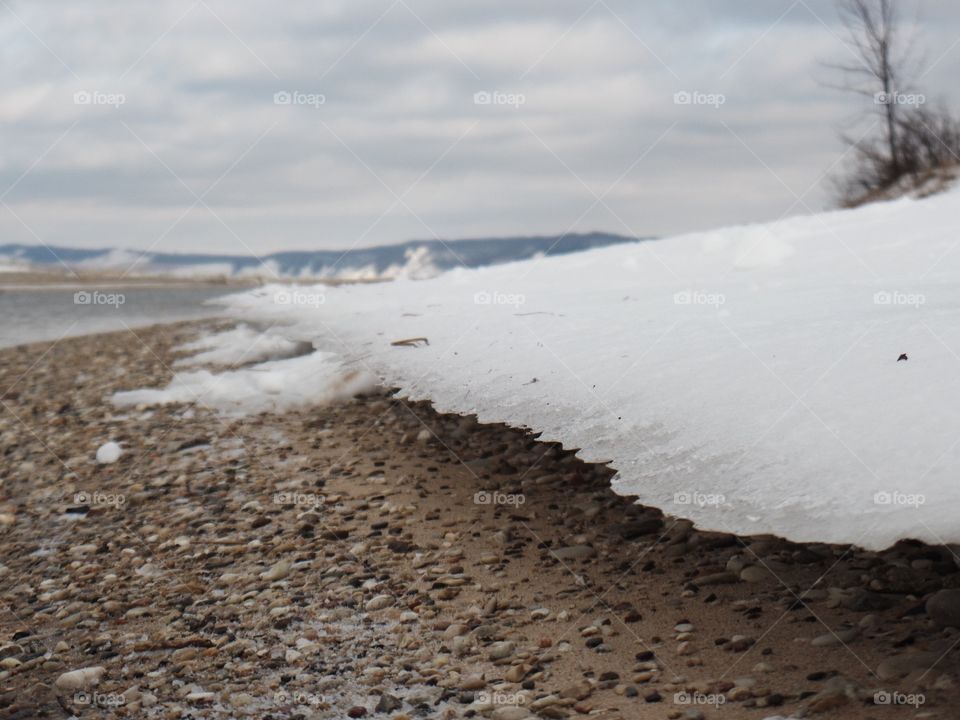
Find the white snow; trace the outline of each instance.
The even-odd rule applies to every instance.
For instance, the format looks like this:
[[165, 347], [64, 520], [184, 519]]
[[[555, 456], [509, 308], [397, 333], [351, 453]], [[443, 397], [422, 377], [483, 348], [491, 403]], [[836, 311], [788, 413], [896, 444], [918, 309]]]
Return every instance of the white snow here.
[[100, 464], [111, 464], [116, 462], [120, 457], [122, 453], [122, 449], [120, 445], [114, 441], [110, 441], [100, 446], [96, 452], [96, 461]]
[[[346, 357], [345, 366], [368, 371], [409, 398], [432, 400], [439, 410], [477, 414], [480, 420], [530, 428], [594, 461], [609, 461], [619, 473], [614, 488], [706, 528], [743, 533], [773, 533], [802, 541], [850, 542], [877, 549], [909, 536], [931, 542], [959, 542], [960, 464], [960, 192], [721, 230], [450, 274], [432, 280], [322, 288], [326, 302], [312, 307], [276, 304], [273, 286], [231, 297], [231, 307], [247, 321], [283, 322], [282, 335]], [[273, 383], [288, 383], [316, 362], [315, 355], [273, 362]], [[261, 389], [241, 373], [231, 394], [254, 404]], [[429, 345], [391, 346], [393, 340], [428, 337]]]
[[330, 353], [315, 352], [301, 357], [267, 361], [249, 367], [217, 373], [204, 370], [177, 372], [166, 388], [129, 391], [114, 394], [111, 399], [117, 406], [154, 405], [176, 403], [196, 403], [202, 407], [214, 409], [230, 415], [243, 415], [268, 411], [279, 412], [303, 406], [333, 402], [371, 389], [375, 384], [370, 376], [361, 370], [346, 369], [338, 359]]
[[243, 323], [232, 329], [206, 336], [180, 346], [176, 350], [197, 353], [190, 357], [177, 360], [175, 366], [192, 366], [205, 364], [224, 365], [237, 365], [289, 358], [307, 354], [312, 351], [312, 347], [308, 342], [293, 341], [277, 333], [257, 330]]

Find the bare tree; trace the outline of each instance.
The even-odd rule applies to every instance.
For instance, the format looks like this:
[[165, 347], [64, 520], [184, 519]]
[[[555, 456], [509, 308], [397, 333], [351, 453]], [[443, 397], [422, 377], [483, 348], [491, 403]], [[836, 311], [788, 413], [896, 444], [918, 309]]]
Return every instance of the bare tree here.
[[848, 34], [849, 47], [854, 57], [851, 62], [828, 66], [842, 73], [844, 80], [839, 87], [871, 98], [884, 117], [885, 123], [885, 142], [890, 171], [893, 177], [898, 177], [901, 171], [898, 115], [900, 111], [898, 96], [910, 88], [910, 44], [903, 41], [901, 37], [899, 17], [893, 0], [840, 0], [840, 16]]
[[956, 175], [956, 167], [960, 161], [960, 123], [945, 104], [935, 109], [924, 106], [926, 98], [914, 91], [917, 62], [912, 56], [913, 41], [904, 38], [895, 0], [839, 0], [840, 16], [847, 33], [851, 62], [826, 65], [840, 74], [843, 82], [832, 87], [868, 97], [883, 121], [883, 133], [859, 139], [844, 135], [843, 140], [852, 146], [852, 162], [844, 177], [835, 182], [842, 206], [850, 206], [907, 192], [933, 192]]

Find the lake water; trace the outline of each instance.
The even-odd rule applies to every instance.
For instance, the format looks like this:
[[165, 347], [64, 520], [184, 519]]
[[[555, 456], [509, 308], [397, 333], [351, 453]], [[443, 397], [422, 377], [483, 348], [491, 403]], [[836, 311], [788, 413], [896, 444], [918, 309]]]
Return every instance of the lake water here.
[[206, 301], [238, 290], [221, 286], [160, 286], [154, 287], [127, 286], [80, 289], [55, 287], [39, 289], [21, 289], [13, 287], [0, 290], [0, 348], [73, 336], [115, 331], [159, 323], [217, 317], [222, 314], [220, 307], [205, 305]]

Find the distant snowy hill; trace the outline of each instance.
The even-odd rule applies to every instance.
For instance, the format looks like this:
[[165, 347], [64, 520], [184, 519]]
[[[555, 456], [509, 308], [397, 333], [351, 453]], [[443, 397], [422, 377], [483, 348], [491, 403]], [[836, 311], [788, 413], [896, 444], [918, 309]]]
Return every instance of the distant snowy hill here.
[[797, 540], [854, 543], [876, 550], [908, 537], [935, 543], [960, 541], [960, 311], [960, 191], [920, 200], [904, 199], [857, 208], [473, 270], [455, 270], [429, 281], [304, 288], [296, 298], [280, 285], [232, 296], [230, 306], [248, 321], [280, 322], [272, 331], [291, 343], [309, 341], [319, 352], [272, 361], [237, 372], [263, 374], [266, 405], [275, 409], [324, 397], [324, 392], [302, 392], [302, 378], [329, 375], [332, 364], [365, 371], [410, 398], [432, 400], [441, 411], [478, 414], [480, 420], [530, 428], [579, 452], [587, 460], [609, 462], [618, 472], [615, 489], [710, 529], [748, 534], [773, 533]]
[[262, 257], [206, 254], [174, 254], [113, 249], [79, 249], [8, 244], [0, 246], [0, 262], [51, 265], [90, 269], [131, 269], [140, 274], [169, 274], [179, 276], [233, 276], [256, 275], [265, 277], [328, 278], [352, 278], [365, 279], [399, 277], [425, 278], [458, 267], [473, 268], [527, 259], [542, 255], [562, 255], [621, 243], [636, 242], [635, 238], [603, 233], [439, 241], [412, 241], [401, 244], [339, 251], [302, 251], [273, 253]]

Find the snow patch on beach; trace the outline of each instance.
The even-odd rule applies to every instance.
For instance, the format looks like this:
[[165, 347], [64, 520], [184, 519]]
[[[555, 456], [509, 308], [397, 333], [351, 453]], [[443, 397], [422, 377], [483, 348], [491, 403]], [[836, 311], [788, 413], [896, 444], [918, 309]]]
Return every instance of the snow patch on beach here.
[[[366, 370], [410, 398], [432, 400], [438, 410], [476, 414], [480, 420], [530, 428], [594, 461], [610, 462], [618, 472], [615, 489], [710, 529], [742, 533], [773, 533], [800, 541], [851, 542], [878, 549], [906, 537], [934, 543], [960, 541], [955, 515], [960, 498], [960, 232], [960, 192], [922, 200], [905, 200], [821, 214], [469, 271], [453, 271], [429, 281], [323, 288], [325, 303], [318, 307], [278, 306], [269, 287], [231, 297], [229, 306], [243, 319], [285, 323], [284, 336], [351, 357], [350, 366]], [[297, 372], [310, 358], [288, 360], [284, 371]], [[392, 343], [422, 337], [428, 342]]]
[[179, 351], [196, 353], [190, 357], [178, 359], [175, 366], [194, 366], [207, 364], [232, 366], [251, 363], [260, 363], [270, 360], [279, 360], [309, 354], [313, 349], [309, 342], [291, 340], [276, 332], [258, 330], [242, 323], [234, 328], [202, 337], [178, 347]]
[[159, 389], [143, 389], [117, 393], [112, 396], [113, 403], [121, 407], [141, 405], [160, 405], [180, 403], [192, 403], [230, 415], [245, 415], [263, 412], [280, 412], [306, 406], [323, 404], [349, 398], [373, 388], [376, 384], [364, 370], [346, 368], [332, 353], [315, 352], [305, 356], [264, 362], [248, 367], [216, 373], [204, 370], [178, 372], [166, 387]]

